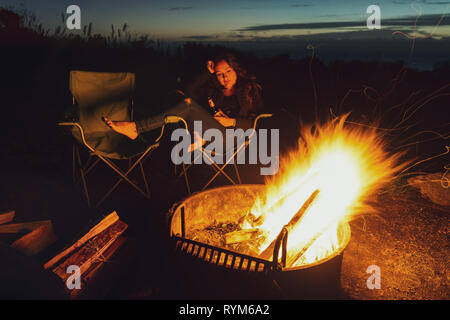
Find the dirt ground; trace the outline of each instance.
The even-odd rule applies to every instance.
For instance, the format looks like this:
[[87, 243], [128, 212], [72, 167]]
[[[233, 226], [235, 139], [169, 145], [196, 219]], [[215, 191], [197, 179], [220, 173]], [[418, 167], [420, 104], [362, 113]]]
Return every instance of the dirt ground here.
[[[449, 299], [448, 244], [450, 207], [440, 206], [423, 197], [417, 189], [408, 185], [405, 179], [397, 182], [378, 194], [373, 204], [379, 213], [360, 217], [351, 222], [351, 239], [344, 253], [341, 275], [342, 299]], [[124, 184], [97, 213], [87, 209], [82, 198], [81, 190], [71, 191], [70, 183], [64, 184], [58, 175], [53, 177], [45, 171], [40, 174], [21, 173], [10, 178], [18, 186], [13, 190], [11, 181], [7, 190], [14, 191], [10, 198], [25, 199], [29, 201], [16, 201], [17, 221], [26, 221], [51, 219], [60, 237], [56, 247], [44, 257], [35, 258], [42, 262], [76, 237], [86, 222], [100, 212], [105, 214], [115, 210], [120, 214], [121, 219], [129, 225], [128, 236], [136, 239], [138, 254], [120, 278], [115, 280], [116, 285], [104, 298], [121, 299], [164, 299], [172, 296], [159, 293], [168, 285], [164, 275], [168, 266], [155, 262], [160, 261], [159, 257], [167, 250], [167, 231], [164, 227], [167, 210], [186, 193], [183, 179], [167, 180], [174, 169], [154, 166], [150, 176], [154, 178], [151, 185], [153, 198], [147, 201], [130, 187]], [[380, 266], [381, 275], [381, 288], [369, 290], [366, 283], [370, 275], [366, 271], [370, 265]], [[102, 184], [110, 185], [104, 180], [110, 172], [106, 170], [103, 175], [99, 172]], [[203, 170], [206, 180], [211, 175], [211, 171]], [[253, 175], [251, 171], [242, 170], [249, 175]], [[225, 180], [218, 184], [226, 184]], [[244, 176], [244, 181], [249, 178]]]
[[[344, 254], [341, 276], [344, 299], [449, 299], [450, 295], [448, 288], [449, 279], [448, 266], [448, 254], [449, 218], [450, 208], [437, 205], [426, 199], [415, 189], [406, 185], [405, 181], [397, 183], [377, 196], [375, 207], [379, 210], [378, 214], [361, 217], [351, 222], [351, 239]], [[372, 265], [380, 266], [381, 285], [380, 289], [368, 289], [366, 282], [371, 275], [365, 271]]]

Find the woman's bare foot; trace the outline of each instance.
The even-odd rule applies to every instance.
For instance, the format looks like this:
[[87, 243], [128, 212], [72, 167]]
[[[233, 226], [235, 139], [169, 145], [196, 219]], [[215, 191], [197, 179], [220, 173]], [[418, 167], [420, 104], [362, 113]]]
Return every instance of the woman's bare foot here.
[[137, 138], [138, 134], [137, 132], [136, 123], [135, 122], [123, 121], [113, 121], [105, 117], [103, 117], [103, 121], [112, 129], [117, 132], [126, 136], [133, 140]]
[[198, 132], [194, 131], [194, 143], [189, 146], [188, 151], [188, 152], [192, 152], [197, 149], [203, 146], [206, 142], [200, 135]]

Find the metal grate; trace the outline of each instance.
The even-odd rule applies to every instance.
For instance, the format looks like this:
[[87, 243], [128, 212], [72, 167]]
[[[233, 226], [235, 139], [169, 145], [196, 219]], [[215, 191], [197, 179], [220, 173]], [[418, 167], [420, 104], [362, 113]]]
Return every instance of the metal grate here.
[[256, 272], [263, 272], [281, 269], [281, 265], [276, 262], [266, 260], [235, 252], [188, 239], [175, 236], [173, 238], [176, 244], [176, 250], [184, 254], [195, 257], [208, 263], [227, 268], [241, 271]]
[[[275, 243], [273, 254], [272, 261], [259, 258], [217, 247], [186, 238], [185, 209], [183, 204], [180, 209], [180, 215], [181, 235], [178, 233], [171, 236], [175, 243], [176, 250], [189, 256], [195, 257], [208, 263], [227, 268], [240, 271], [259, 272], [277, 271], [282, 269], [286, 264], [287, 240], [288, 230], [284, 227], [278, 236]], [[281, 264], [278, 260], [280, 250], [281, 248]], [[174, 218], [172, 214], [171, 219]]]

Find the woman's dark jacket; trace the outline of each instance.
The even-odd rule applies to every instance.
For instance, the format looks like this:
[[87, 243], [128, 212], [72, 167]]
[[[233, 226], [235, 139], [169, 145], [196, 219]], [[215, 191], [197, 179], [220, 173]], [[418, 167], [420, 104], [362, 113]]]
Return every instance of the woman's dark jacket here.
[[[253, 126], [253, 122], [256, 117], [262, 110], [263, 106], [261, 96], [260, 87], [254, 80], [238, 77], [235, 92], [235, 96], [231, 97], [226, 97], [224, 96], [220, 85], [215, 75], [205, 71], [187, 86], [184, 91], [187, 96], [193, 99], [205, 108], [209, 109], [208, 99], [212, 99], [217, 108], [222, 108], [224, 112], [230, 117], [236, 119], [236, 127], [238, 128], [247, 129]], [[252, 108], [252, 106], [246, 97], [247, 90], [257, 90], [256, 98]], [[227, 108], [223, 108], [225, 104], [231, 105], [233, 100], [235, 101], [235, 106], [230, 106]]]

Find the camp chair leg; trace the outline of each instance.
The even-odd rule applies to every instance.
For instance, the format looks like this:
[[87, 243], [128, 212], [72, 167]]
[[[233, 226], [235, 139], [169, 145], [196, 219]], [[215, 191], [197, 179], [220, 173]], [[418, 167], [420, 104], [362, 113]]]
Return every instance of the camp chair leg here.
[[75, 183], [76, 179], [76, 151], [77, 147], [74, 142], [73, 144], [72, 153], [72, 167], [73, 183]]
[[100, 160], [98, 157], [85, 171], [85, 174], [88, 174], [91, 170]]
[[116, 166], [105, 161], [109, 166], [119, 174], [122, 178], [119, 179], [109, 190], [96, 205], [95, 208], [99, 207], [102, 202], [116, 189], [123, 180], [125, 180], [129, 183], [138, 191], [147, 198], [149, 198], [149, 197], [148, 193], [146, 193], [134, 183], [129, 179], [125, 176], [130, 172], [128, 171], [124, 176], [123, 173], [117, 168], [113, 168]]
[[123, 180], [127, 181], [130, 185], [131, 185], [145, 197], [148, 199], [149, 197], [149, 193], [144, 192], [143, 190], [132, 181], [128, 178], [128, 174], [149, 154], [153, 151], [153, 148], [149, 148], [146, 152], [143, 153], [139, 159], [135, 161], [133, 165], [124, 173], [115, 165], [102, 156], [98, 154], [97, 154], [99, 158], [100, 158], [118, 174], [122, 177], [118, 180], [114, 185], [96, 205], [97, 208], [111, 193], [112, 193]]
[[238, 178], [239, 184], [243, 184], [242, 183], [239, 172], [237, 166], [236, 161], [233, 162], [234, 166], [237, 178]]
[[202, 191], [206, 189], [215, 179], [221, 172], [234, 186], [236, 184], [233, 179], [230, 178], [228, 174], [227, 174], [222, 170], [225, 167], [225, 166], [221, 169], [219, 168], [217, 169], [216, 167], [216, 171], [217, 170], [215, 174], [202, 189]]
[[190, 185], [187, 177], [187, 172], [186, 167], [184, 163], [182, 163], [183, 173], [188, 194], [190, 195], [191, 193]]
[[233, 157], [232, 157], [221, 167], [220, 167], [210, 158], [208, 154], [204, 153], [205, 155], [211, 162], [216, 171], [215, 175], [214, 175], [202, 189], [202, 191], [206, 189], [209, 185], [209, 184], [213, 182], [216, 177], [221, 173], [234, 185], [236, 184], [232, 178], [223, 170], [229, 163]]
[[[202, 153], [201, 153], [194, 158], [194, 160], [186, 167], [185, 165], [185, 170], [187, 171], [195, 162], [198, 158], [202, 156], [203, 152], [202, 150]], [[177, 176], [180, 177], [185, 173], [183, 172], [182, 172]]]
[[88, 205], [89, 208], [91, 208], [91, 205], [87, 187], [86, 179], [84, 170], [82, 165], [80, 156], [78, 148], [76, 148], [76, 154], [80, 171], [81, 178], [86, 198]]
[[149, 187], [147, 181], [145, 174], [144, 168], [143, 167], [142, 162], [139, 162], [139, 164], [142, 175], [146, 190], [148, 196], [149, 195], [150, 195]]
[[[85, 177], [91, 171], [100, 160], [99, 158], [96, 158], [93, 163], [90, 164], [92, 157], [92, 155], [90, 155], [88, 159], [84, 165], [83, 166], [83, 170]], [[79, 181], [75, 174], [74, 179], [74, 184], [78, 183]], [[78, 150], [77, 152], [79, 152]]]

